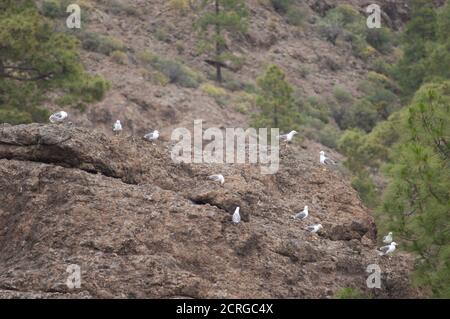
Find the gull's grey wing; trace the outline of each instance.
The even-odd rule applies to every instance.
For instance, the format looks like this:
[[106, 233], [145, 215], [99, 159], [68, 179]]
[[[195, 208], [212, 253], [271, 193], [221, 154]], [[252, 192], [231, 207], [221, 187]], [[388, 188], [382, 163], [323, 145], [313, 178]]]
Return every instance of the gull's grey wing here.
[[313, 226], [309, 226], [304, 229], [308, 231], [312, 231], [316, 228]]
[[299, 213], [294, 216], [294, 219], [301, 219], [301, 220], [305, 218], [306, 218], [306, 213], [302, 211], [302, 212]]
[[386, 246], [384, 246], [378, 249], [382, 252], [385, 253], [389, 250], [390, 246], [388, 245]]

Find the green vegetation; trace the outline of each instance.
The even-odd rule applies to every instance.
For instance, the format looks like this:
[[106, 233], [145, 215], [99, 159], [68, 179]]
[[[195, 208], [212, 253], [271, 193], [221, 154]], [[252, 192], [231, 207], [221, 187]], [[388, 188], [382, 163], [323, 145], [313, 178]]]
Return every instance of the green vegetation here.
[[290, 84], [286, 81], [284, 72], [277, 65], [270, 65], [266, 70], [264, 74], [257, 79], [258, 88], [259, 90], [256, 103], [260, 110], [259, 114], [253, 116], [253, 123], [254, 127], [278, 128], [283, 131], [294, 130], [299, 129], [300, 119], [300, 113], [294, 108], [294, 100], [292, 95], [293, 89]]
[[361, 14], [351, 5], [344, 4], [339, 5], [335, 8], [328, 11], [325, 18], [318, 24], [319, 32], [325, 39], [337, 45], [337, 40], [341, 39], [351, 44], [354, 53], [358, 58], [366, 59], [373, 54], [373, 48], [382, 53], [388, 53], [391, 51], [394, 37], [389, 29], [384, 27], [377, 29], [370, 29], [366, 27], [365, 17]]
[[368, 299], [368, 295], [367, 297], [362, 291], [357, 288], [346, 287], [341, 289], [337, 292], [335, 294], [334, 298], [337, 299]]
[[94, 52], [100, 53], [105, 55], [109, 55], [116, 51], [125, 51], [125, 47], [123, 43], [119, 40], [109, 36], [105, 36], [95, 33], [89, 32], [79, 33], [78, 37], [81, 39], [83, 49]]
[[[226, 34], [230, 35], [230, 39], [245, 32], [247, 28], [247, 17], [248, 13], [244, 0], [205, 0], [202, 4], [202, 8], [203, 12], [195, 23], [194, 26], [200, 37], [200, 42], [199, 47], [201, 52], [207, 53], [209, 57], [208, 63], [214, 66], [216, 70], [216, 78], [217, 82], [222, 82], [222, 68], [225, 66], [227, 61], [238, 62], [238, 59], [227, 48], [229, 47], [226, 42]], [[208, 8], [213, 8], [212, 12]], [[214, 32], [210, 32], [212, 28]]]
[[141, 62], [145, 68], [148, 68], [156, 70], [167, 78], [168, 82], [178, 84], [181, 86], [189, 88], [197, 88], [204, 79], [203, 79], [202, 75], [196, 72], [190, 68], [180, 62], [173, 60], [161, 57], [150, 51], [145, 51], [139, 54], [138, 58]]
[[78, 104], [102, 99], [109, 85], [103, 78], [86, 74], [80, 62], [78, 54], [79, 43], [76, 38], [60, 33], [55, 32], [52, 23], [38, 12], [37, 8], [33, 1], [23, 0], [19, 1], [5, 0], [0, 5], [0, 41], [2, 48], [0, 52], [0, 122], [8, 122], [13, 124], [34, 122], [45, 122], [48, 118], [48, 111], [40, 106], [49, 92], [54, 91], [64, 94], [59, 100], [69, 104]]
[[435, 297], [450, 298], [450, 230], [449, 226], [450, 198], [450, 127], [449, 123], [450, 115], [450, 81], [440, 83], [432, 83], [423, 85], [415, 95], [412, 104], [404, 111], [406, 115], [400, 128], [403, 133], [391, 152], [392, 160], [386, 169], [390, 182], [383, 197], [382, 210], [391, 230], [401, 236], [403, 248], [415, 252], [420, 256], [416, 274], [417, 283], [431, 288]]
[[[450, 4], [437, 8], [430, 2], [423, 0], [414, 0], [412, 18], [407, 24], [401, 40], [403, 53], [395, 64], [390, 65], [380, 59], [372, 64], [377, 72], [371, 72], [358, 89], [365, 95], [362, 99], [372, 105], [377, 114], [376, 125], [370, 130], [361, 114], [355, 117], [360, 123], [345, 122], [346, 114], [340, 120], [350, 128], [339, 139], [338, 148], [347, 158], [344, 164], [354, 175], [352, 186], [356, 188], [367, 205], [376, 209], [379, 227], [383, 231], [393, 231], [401, 248], [414, 252], [417, 256], [416, 270], [413, 277], [415, 283], [430, 291], [434, 297], [450, 298], [450, 192], [450, 60], [449, 56], [450, 38], [448, 31], [450, 16]], [[377, 185], [376, 178], [382, 171], [385, 175], [387, 186]], [[407, 106], [399, 110], [398, 95]]]
[[433, 46], [436, 40], [437, 18], [436, 10], [434, 8], [432, 2], [425, 0], [412, 0], [412, 15], [411, 19], [406, 25], [402, 41], [404, 56], [398, 63], [393, 71], [393, 75], [408, 95], [412, 95], [419, 87], [422, 84], [427, 72], [426, 67], [427, 61], [430, 55], [430, 46]]
[[128, 58], [127, 54], [121, 51], [117, 50], [115, 51], [113, 51], [110, 55], [114, 62], [118, 63], [119, 64], [127, 64]]
[[286, 16], [286, 21], [290, 24], [297, 26], [301, 26], [307, 20], [308, 12], [306, 6], [300, 5], [294, 1], [290, 0], [270, 0], [271, 4], [275, 11], [282, 15]]

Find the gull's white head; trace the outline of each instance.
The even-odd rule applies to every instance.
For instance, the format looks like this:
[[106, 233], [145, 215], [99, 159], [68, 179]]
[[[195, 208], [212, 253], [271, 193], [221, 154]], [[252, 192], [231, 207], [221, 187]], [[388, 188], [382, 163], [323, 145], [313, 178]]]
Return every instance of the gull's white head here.
[[308, 206], [306, 205], [304, 208], [304, 210], [308, 210]]
[[391, 232], [389, 232], [388, 235], [390, 236], [394, 233]]
[[324, 151], [320, 151], [320, 155], [325, 155], [325, 152]]
[[289, 133], [293, 135], [298, 134], [298, 132], [294, 130]]
[[318, 224], [317, 227], [318, 229], [322, 229], [323, 228], [322, 224]]
[[116, 124], [121, 124], [120, 120], [118, 120], [117, 119]]
[[398, 245], [396, 242], [392, 242], [391, 245], [396, 246]]

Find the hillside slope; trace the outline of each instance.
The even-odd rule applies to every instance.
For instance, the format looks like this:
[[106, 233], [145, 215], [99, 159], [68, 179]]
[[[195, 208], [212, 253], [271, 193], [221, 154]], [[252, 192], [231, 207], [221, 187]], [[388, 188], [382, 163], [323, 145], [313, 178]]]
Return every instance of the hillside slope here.
[[[198, 46], [199, 40], [191, 26], [199, 14], [193, 11], [181, 12], [164, 0], [84, 0], [82, 29], [71, 32], [85, 42], [87, 33], [107, 36], [122, 44], [126, 58], [118, 64], [113, 57], [89, 50], [82, 50], [82, 60], [90, 72], [102, 75], [114, 85], [103, 101], [87, 107], [85, 112], [71, 110], [72, 120], [85, 127], [100, 129], [111, 135], [111, 124], [119, 118], [128, 130], [140, 134], [151, 128], [159, 128], [163, 137], [167, 139], [174, 127], [190, 127], [194, 119], [204, 118], [206, 127], [248, 127], [249, 115], [256, 110], [251, 102], [245, 101], [244, 87], [255, 85], [255, 78], [262, 74], [267, 65], [274, 63], [278, 65], [286, 72], [288, 79], [302, 99], [315, 98], [321, 101], [332, 100], [335, 87], [343, 88], [356, 98], [362, 94], [358, 89], [371, 67], [370, 61], [364, 61], [353, 54], [350, 43], [343, 41], [333, 44], [319, 34], [317, 23], [328, 11], [340, 4], [350, 4], [365, 17], [366, 0], [310, 0], [299, 3], [305, 15], [301, 26], [290, 25], [284, 16], [276, 12], [268, 0], [252, 0], [246, 2], [250, 12], [247, 34], [229, 41], [230, 48], [242, 61], [242, 65], [233, 72], [225, 71], [225, 81], [236, 87], [233, 91], [226, 88], [224, 106], [201, 88], [186, 88], [175, 83], [161, 84], [153, 69], [138, 59], [145, 51], [169, 61], [180, 61], [202, 78], [201, 84], [211, 83], [213, 69], [204, 62], [207, 56], [199, 53]], [[373, 2], [381, 4], [383, 12], [383, 23], [393, 28], [399, 28], [408, 15], [407, 1], [382, 0]], [[65, 17], [57, 20], [57, 27], [64, 29]], [[384, 54], [374, 51], [372, 59]], [[49, 108], [57, 110], [62, 107], [49, 104]]]

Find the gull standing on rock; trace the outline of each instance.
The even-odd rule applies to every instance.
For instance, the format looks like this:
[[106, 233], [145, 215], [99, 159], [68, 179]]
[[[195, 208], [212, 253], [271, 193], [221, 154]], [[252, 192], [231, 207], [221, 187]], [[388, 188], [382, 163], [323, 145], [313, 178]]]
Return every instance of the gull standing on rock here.
[[67, 117], [68, 117], [68, 113], [64, 111], [61, 111], [53, 114], [49, 117], [49, 121], [52, 123], [60, 123], [64, 122]]
[[337, 164], [335, 163], [337, 162], [332, 159], [326, 156], [325, 157], [325, 153], [324, 151], [320, 151], [320, 164], [327, 165], [331, 164], [333, 165]]
[[389, 232], [388, 235], [384, 236], [383, 239], [383, 243], [390, 244], [392, 243], [393, 239], [392, 232]]
[[234, 224], [238, 224], [241, 220], [241, 217], [239, 211], [240, 211], [240, 207], [237, 207], [233, 215], [232, 216], [232, 221]]
[[153, 143], [155, 141], [159, 138], [160, 135], [158, 130], [154, 130], [153, 132], [147, 133], [148, 134], [144, 135], [144, 139], [145, 139]]
[[321, 229], [324, 227], [320, 224], [316, 224], [309, 226], [304, 229], [312, 233], [316, 233]]
[[120, 120], [118, 120], [114, 123], [113, 127], [113, 131], [115, 134], [119, 134], [122, 130], [122, 126]]
[[221, 182], [219, 183], [224, 184], [225, 180], [224, 181], [224, 176], [221, 174], [216, 174], [214, 175], [208, 176], [208, 179], [218, 182]]
[[291, 142], [294, 136], [294, 135], [298, 134], [298, 132], [294, 130], [290, 132], [290, 133], [278, 136], [279, 139], [283, 141], [290, 142]]
[[393, 253], [396, 249], [397, 242], [393, 242], [388, 245], [380, 248], [379, 247], [379, 252], [378, 252], [380, 256], [382, 256], [387, 255]]
[[303, 220], [307, 218], [308, 216], [308, 206], [305, 206], [303, 211], [300, 212], [295, 215], [291, 216], [295, 219]]

